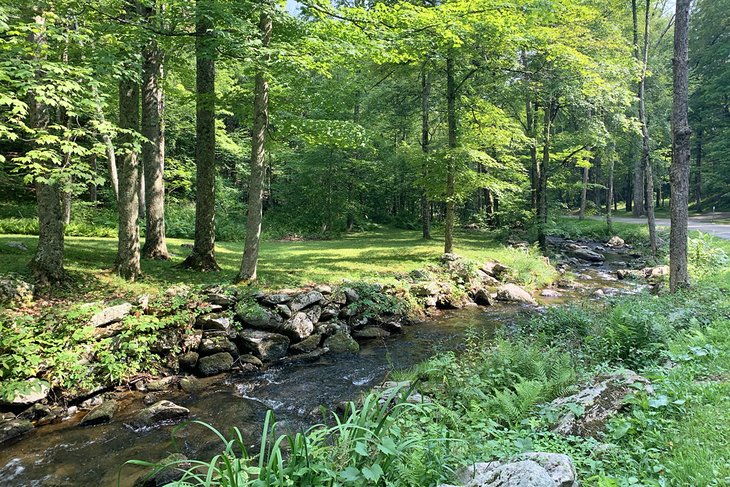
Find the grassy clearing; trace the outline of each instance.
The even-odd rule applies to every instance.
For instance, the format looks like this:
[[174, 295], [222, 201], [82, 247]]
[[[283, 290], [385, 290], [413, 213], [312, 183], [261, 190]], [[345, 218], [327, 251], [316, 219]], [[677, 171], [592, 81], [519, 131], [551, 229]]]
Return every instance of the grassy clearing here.
[[[365, 281], [386, 281], [404, 273], [436, 262], [442, 251], [442, 241], [438, 234], [430, 241], [421, 240], [419, 232], [393, 229], [384, 227], [377, 230], [353, 234], [336, 240], [304, 241], [267, 241], [262, 243], [259, 268], [259, 285], [271, 289], [302, 286], [314, 283], [338, 283], [344, 280]], [[179, 283], [192, 284], [206, 284], [231, 282], [238, 270], [243, 249], [243, 244], [227, 242], [217, 243], [217, 258], [223, 270], [219, 273], [198, 273], [181, 269], [176, 266], [190, 251], [182, 246], [189, 240], [169, 239], [168, 246], [172, 255], [172, 261], [142, 261], [144, 278], [136, 284], [129, 284], [116, 277], [109, 270], [115, 258], [117, 240], [105, 238], [66, 237], [66, 268], [79, 277], [85, 290], [102, 289], [106, 291], [148, 292]], [[455, 246], [457, 253], [477, 261], [496, 260], [515, 268], [519, 281], [530, 287], [539, 287], [552, 281], [555, 277], [553, 269], [535, 252], [528, 253], [503, 246], [498, 235], [477, 231], [464, 231], [457, 234]], [[4, 272], [27, 273], [26, 265], [35, 248], [37, 237], [3, 234], [0, 238], [0, 267]], [[6, 245], [9, 241], [22, 242], [29, 248], [28, 252], [16, 251]]]

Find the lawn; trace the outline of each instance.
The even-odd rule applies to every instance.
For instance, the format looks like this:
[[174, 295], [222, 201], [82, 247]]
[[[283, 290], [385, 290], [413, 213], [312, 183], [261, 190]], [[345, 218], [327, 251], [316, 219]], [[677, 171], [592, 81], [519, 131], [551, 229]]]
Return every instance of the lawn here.
[[[424, 241], [418, 232], [383, 227], [378, 230], [353, 234], [334, 240], [304, 241], [267, 241], [262, 243], [259, 264], [259, 286], [270, 289], [297, 287], [315, 283], [338, 283], [344, 280], [386, 281], [398, 275], [437, 262], [442, 252], [442, 237], [436, 233], [434, 240]], [[66, 268], [89, 289], [144, 292], [181, 283], [190, 284], [227, 283], [232, 281], [239, 268], [243, 247], [242, 243], [222, 242], [217, 244], [217, 259], [223, 270], [218, 273], [200, 273], [182, 269], [177, 266], [190, 251], [181, 245], [192, 243], [187, 240], [169, 239], [167, 244], [173, 258], [169, 261], [142, 261], [144, 278], [131, 286], [118, 278], [110, 270], [116, 254], [116, 239], [106, 238], [66, 237]], [[462, 231], [456, 235], [455, 252], [478, 261], [498, 260], [516, 269], [518, 280], [532, 288], [547, 284], [554, 279], [554, 270], [535, 252], [528, 253], [504, 246], [495, 234], [479, 231]], [[36, 246], [37, 237], [22, 235], [1, 235], [0, 240], [0, 266], [2, 272], [27, 273], [27, 264]], [[10, 248], [6, 244], [11, 241], [24, 243], [30, 250], [23, 252]]]

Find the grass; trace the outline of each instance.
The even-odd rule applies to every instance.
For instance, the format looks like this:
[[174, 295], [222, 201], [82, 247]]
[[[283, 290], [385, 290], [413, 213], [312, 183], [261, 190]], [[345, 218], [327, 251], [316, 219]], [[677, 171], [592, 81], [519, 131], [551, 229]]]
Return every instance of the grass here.
[[[421, 240], [419, 232], [384, 227], [377, 230], [352, 234], [336, 240], [302, 241], [262, 241], [259, 264], [259, 285], [272, 289], [303, 286], [315, 283], [337, 283], [343, 280], [370, 281], [386, 281], [398, 275], [436, 262], [441, 254], [443, 244], [439, 234], [431, 241]], [[189, 284], [208, 284], [232, 281], [239, 268], [243, 247], [241, 243], [223, 242], [217, 244], [217, 259], [223, 270], [218, 273], [199, 273], [180, 269], [177, 265], [190, 251], [180, 245], [192, 243], [188, 240], [168, 239], [168, 247], [173, 258], [169, 261], [142, 261], [143, 278], [138, 283], [128, 284], [114, 275], [110, 270], [116, 254], [116, 239], [106, 238], [66, 237], [65, 267], [84, 282], [84, 287], [135, 292], [146, 292], [180, 283]], [[455, 245], [456, 252], [466, 257], [480, 261], [497, 260], [514, 268], [520, 281], [532, 288], [546, 285], [554, 279], [554, 270], [535, 253], [528, 253], [503, 246], [496, 234], [477, 231], [464, 231], [457, 234]], [[37, 237], [18, 235], [0, 235], [0, 267], [5, 272], [27, 274], [27, 262], [34, 252]], [[5, 245], [11, 241], [24, 243], [30, 249], [23, 253]]]

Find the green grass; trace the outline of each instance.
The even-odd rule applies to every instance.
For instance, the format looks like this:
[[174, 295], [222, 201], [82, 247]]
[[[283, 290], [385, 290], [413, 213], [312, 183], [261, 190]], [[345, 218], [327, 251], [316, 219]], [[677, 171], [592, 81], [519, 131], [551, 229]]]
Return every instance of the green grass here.
[[[266, 241], [262, 243], [259, 264], [259, 284], [266, 288], [297, 287], [314, 283], [338, 283], [344, 280], [369, 281], [386, 281], [400, 274], [435, 263], [442, 252], [443, 243], [439, 235], [429, 241], [421, 240], [419, 232], [382, 228], [375, 231], [352, 234], [336, 240], [302, 241]], [[86, 282], [86, 288], [106, 288], [145, 292], [179, 283], [200, 284], [231, 282], [238, 271], [243, 250], [243, 244], [227, 242], [217, 244], [217, 259], [223, 270], [218, 273], [199, 273], [181, 269], [177, 266], [190, 252], [180, 244], [192, 243], [188, 240], [168, 239], [168, 247], [172, 255], [172, 261], [142, 261], [143, 278], [139, 283], [128, 284], [109, 272], [116, 254], [116, 240], [107, 238], [66, 237], [66, 268]], [[528, 253], [503, 246], [497, 236], [486, 232], [471, 231], [457, 233], [455, 251], [466, 257], [480, 261], [497, 260], [514, 268], [520, 281], [530, 287], [539, 287], [552, 281], [555, 277], [554, 270], [535, 252]], [[37, 237], [16, 235], [1, 235], [0, 240], [0, 267], [4, 272], [27, 273], [27, 263], [36, 247]], [[28, 252], [19, 252], [6, 246], [9, 241], [23, 242], [29, 248]]]

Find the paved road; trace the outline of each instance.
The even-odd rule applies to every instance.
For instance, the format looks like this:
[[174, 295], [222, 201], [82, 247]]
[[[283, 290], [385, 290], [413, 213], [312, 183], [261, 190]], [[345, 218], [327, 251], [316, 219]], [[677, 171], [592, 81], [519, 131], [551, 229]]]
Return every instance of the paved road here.
[[[688, 226], [690, 230], [697, 230], [725, 239], [730, 240], [730, 224], [725, 223], [730, 219], [730, 214], [726, 213], [716, 213], [690, 217]], [[639, 224], [647, 224], [646, 218], [614, 217], [613, 220], [617, 222]], [[670, 220], [665, 218], [658, 218], [656, 221], [657, 226], [661, 226], [670, 227]], [[715, 221], [719, 221], [724, 223], [712, 223]], [[594, 217], [602, 219], [605, 217]]]

